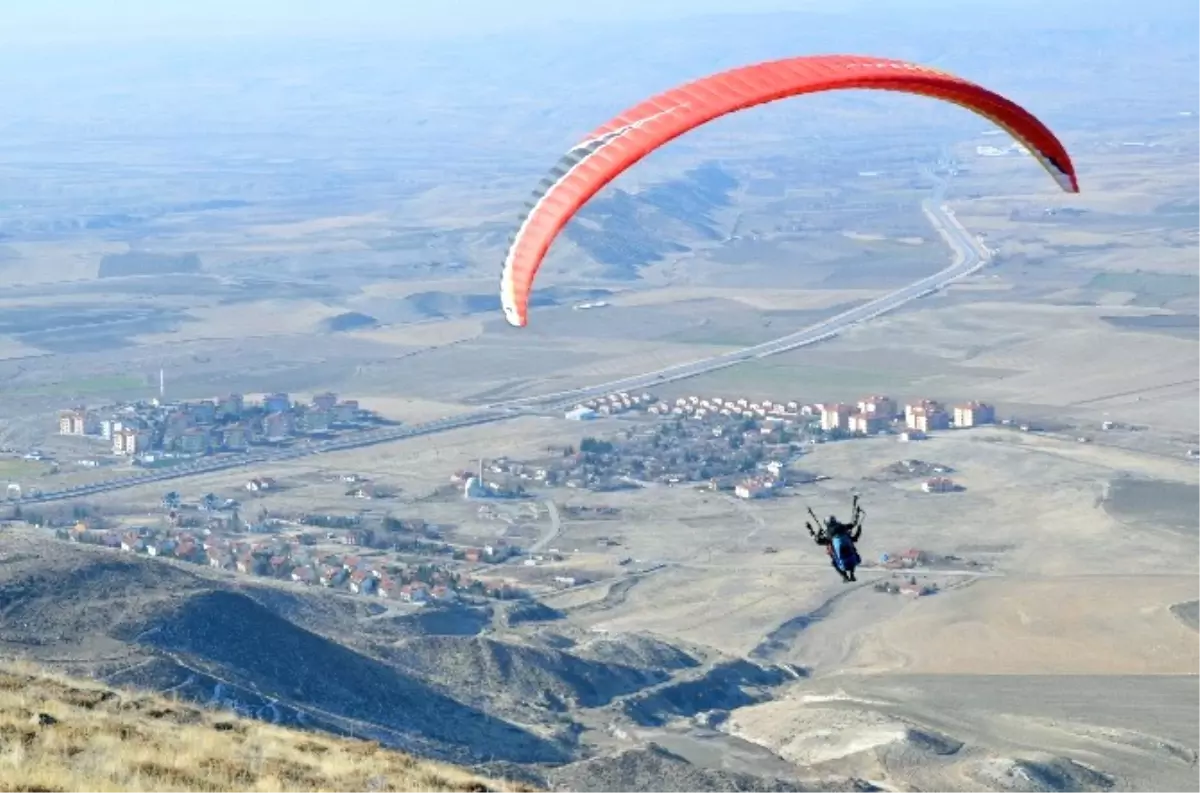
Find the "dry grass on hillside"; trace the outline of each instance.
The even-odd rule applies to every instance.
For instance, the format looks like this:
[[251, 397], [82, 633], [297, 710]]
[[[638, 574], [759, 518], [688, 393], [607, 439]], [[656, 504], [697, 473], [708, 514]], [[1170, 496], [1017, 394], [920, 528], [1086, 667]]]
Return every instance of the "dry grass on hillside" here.
[[68, 679], [23, 665], [0, 666], [0, 791], [256, 791], [457, 791], [530, 790], [480, 778], [464, 770], [430, 762], [385, 749], [376, 744], [281, 728], [153, 695], [111, 689], [95, 684]]

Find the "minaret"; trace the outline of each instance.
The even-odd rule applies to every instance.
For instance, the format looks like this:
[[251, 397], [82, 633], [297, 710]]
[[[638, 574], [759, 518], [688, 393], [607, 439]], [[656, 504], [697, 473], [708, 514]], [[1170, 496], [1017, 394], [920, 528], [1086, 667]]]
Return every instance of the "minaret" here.
[[165, 401], [165, 372], [164, 368], [160, 367], [159, 380], [159, 398], [160, 402]]

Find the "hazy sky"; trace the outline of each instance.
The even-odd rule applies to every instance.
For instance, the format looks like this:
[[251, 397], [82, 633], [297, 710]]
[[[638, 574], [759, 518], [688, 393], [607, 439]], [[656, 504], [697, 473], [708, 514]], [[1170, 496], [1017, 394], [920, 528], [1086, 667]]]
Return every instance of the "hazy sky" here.
[[917, 22], [923, 15], [977, 27], [989, 25], [985, 18], [1007, 26], [1014, 16], [1034, 28], [1059, 21], [1087, 25], [1106, 17], [1107, 23], [1136, 24], [1153, 16], [1176, 18], [1185, 26], [1195, 18], [1195, 0], [1147, 0], [1134, 7], [1129, 0], [983, 0], [0, 0], [0, 41], [16, 44], [65, 39], [110, 39], [116, 37], [176, 36], [195, 37], [235, 34], [376, 34], [388, 37], [458, 34], [476, 35], [534, 28], [575, 20], [602, 22], [669, 19], [673, 17], [736, 13], [803, 11], [857, 16], [867, 23], [882, 11], [904, 9]]
[[737, 11], [750, 12], [819, 9], [829, 4], [808, 0], [604, 0], [596, 3], [589, 0], [0, 0], [0, 36], [25, 39], [128, 34], [204, 34], [227, 31], [232, 26], [243, 32], [382, 32], [392, 34], [488, 33], [585, 18], [599, 20], [644, 19]]

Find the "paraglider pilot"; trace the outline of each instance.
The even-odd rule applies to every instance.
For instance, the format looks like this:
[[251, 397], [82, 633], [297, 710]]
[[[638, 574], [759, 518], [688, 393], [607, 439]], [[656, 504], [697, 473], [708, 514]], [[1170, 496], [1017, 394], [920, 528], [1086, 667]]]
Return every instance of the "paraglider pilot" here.
[[865, 511], [859, 506], [859, 496], [855, 495], [853, 501], [853, 511], [850, 523], [843, 523], [832, 514], [822, 523], [810, 507], [808, 512], [812, 517], [812, 522], [806, 521], [805, 526], [817, 544], [825, 546], [830, 557], [832, 566], [838, 571], [844, 582], [856, 581], [855, 570], [861, 561], [855, 546], [861, 535]]

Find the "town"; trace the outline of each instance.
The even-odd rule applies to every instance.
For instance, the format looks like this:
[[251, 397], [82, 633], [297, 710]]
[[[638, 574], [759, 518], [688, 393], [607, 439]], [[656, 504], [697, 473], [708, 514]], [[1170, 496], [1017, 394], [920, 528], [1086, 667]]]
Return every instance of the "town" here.
[[[672, 404], [648, 394], [619, 393], [582, 403], [566, 413], [566, 419], [581, 421], [614, 416], [646, 419], [608, 439], [584, 437], [577, 447], [550, 448], [546, 457], [525, 462], [499, 458], [477, 472], [456, 471], [451, 482], [463, 485], [465, 497], [521, 496], [527, 486], [579, 488], [599, 492], [637, 488], [651, 483], [669, 485], [691, 484], [732, 493], [743, 500], [782, 494], [788, 486], [820, 480], [820, 476], [798, 472], [791, 465], [814, 445], [838, 440], [893, 434], [902, 442], [920, 441], [937, 431], [967, 428], [997, 422], [993, 406], [975, 400], [951, 407], [927, 398], [902, 406], [887, 396], [869, 396], [856, 404], [816, 403], [693, 396], [676, 398]], [[927, 476], [921, 489], [933, 493], [955, 492], [960, 487], [946, 476]], [[930, 474], [947, 473], [934, 467]]]
[[[524, 462], [501, 457], [452, 473], [446, 495], [484, 503], [477, 509], [480, 520], [502, 518], [495, 505], [511, 499], [509, 523], [526, 513], [536, 522], [543, 508], [535, 491], [562, 488], [602, 492], [658, 485], [684, 485], [726, 492], [745, 500], [785, 494], [790, 488], [827, 478], [794, 467], [819, 444], [889, 434], [913, 443], [933, 433], [997, 422], [994, 407], [974, 400], [951, 408], [929, 398], [905, 404], [878, 394], [850, 404], [691, 396], [665, 401], [648, 394], [619, 393], [580, 404], [565, 415], [576, 422], [618, 416], [628, 423], [603, 437], [583, 436], [577, 445], [547, 447], [544, 457]], [[208, 493], [189, 502], [173, 490], [163, 495], [158, 520], [113, 520], [81, 504], [68, 516], [31, 508], [12, 516], [26, 523], [56, 530], [61, 539], [208, 567], [229, 573], [261, 577], [414, 605], [447, 604], [485, 598], [514, 599], [534, 597], [540, 590], [575, 586], [585, 581], [577, 571], [562, 569], [563, 553], [523, 549], [503, 532], [480, 545], [447, 541], [457, 528], [414, 517], [395, 517], [390, 510], [349, 514], [271, 514], [260, 505], [256, 516], [232, 493]], [[95, 410], [75, 409], [61, 414], [60, 432], [109, 439], [115, 454], [151, 462], [157, 456], [181, 456], [243, 451], [252, 443], [285, 443], [299, 437], [382, 423], [380, 417], [328, 392], [301, 404], [274, 393], [255, 403], [235, 394], [221, 399], [166, 404], [158, 400]], [[921, 489], [930, 494], [959, 491], [947, 466], [908, 458], [882, 470], [880, 476], [921, 480]], [[358, 474], [341, 473], [334, 477], [349, 498], [388, 499], [393, 490]], [[611, 506], [547, 505], [571, 517], [614, 518], [621, 511]], [[255, 475], [242, 483], [246, 498], [258, 499], [284, 486], [269, 476]], [[896, 559], [881, 559], [884, 569], [908, 569], [924, 560], [925, 554], [910, 550]], [[512, 560], [531, 573], [549, 563], [546, 572], [527, 581], [503, 572]], [[927, 594], [926, 589], [899, 588], [902, 594]]]
[[144, 466], [180, 458], [192, 458], [217, 453], [243, 453], [255, 445], [285, 445], [303, 437], [330, 437], [338, 431], [354, 430], [391, 423], [362, 408], [356, 400], [340, 400], [335, 393], [316, 394], [308, 403], [295, 402], [285, 393], [267, 394], [260, 402], [248, 401], [240, 394], [193, 402], [167, 402], [157, 399], [94, 409], [79, 407], [59, 413], [59, 435], [95, 437], [109, 443], [113, 455], [128, 457]]
[[[475, 573], [520, 553], [520, 549], [501, 539], [480, 548], [463, 548], [441, 541], [442, 528], [420, 519], [385, 518], [368, 521], [359, 516], [301, 515], [289, 520], [261, 515], [250, 523], [239, 518], [240, 503], [207, 495], [195, 503], [186, 503], [174, 490], [163, 497], [161, 520], [139, 525], [125, 525], [80, 507], [74, 525], [55, 529], [56, 538], [162, 559], [171, 559], [231, 573], [268, 578], [417, 605], [486, 598], [511, 599], [527, 597], [530, 593], [509, 581], [488, 579]], [[20, 517], [32, 526], [54, 523], [29, 510]]]

